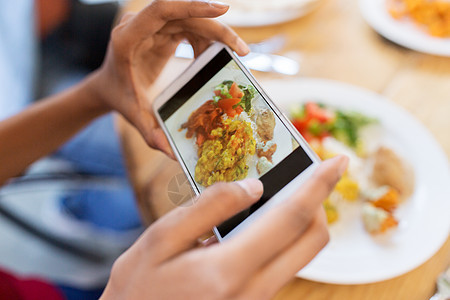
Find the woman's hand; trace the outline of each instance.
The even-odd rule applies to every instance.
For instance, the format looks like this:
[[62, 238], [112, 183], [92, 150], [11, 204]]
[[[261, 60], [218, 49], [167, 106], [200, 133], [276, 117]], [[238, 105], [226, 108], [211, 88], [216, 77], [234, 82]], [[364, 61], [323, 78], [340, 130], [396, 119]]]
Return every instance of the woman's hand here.
[[113, 30], [106, 58], [100, 70], [93, 76], [91, 81], [100, 98], [106, 106], [119, 112], [127, 118], [141, 133], [149, 145], [172, 155], [170, 147], [151, 110], [151, 102], [146, 95], [152, 85], [175, 50], [180, 41], [187, 39], [193, 47], [196, 56], [202, 52], [214, 41], [219, 41], [228, 45], [240, 55], [245, 55], [249, 51], [247, 45], [228, 27], [213, 19], [223, 14], [228, 10], [228, 6], [211, 1], [189, 0], [155, 0], [138, 14], [127, 14]]
[[146, 231], [136, 243], [115, 262], [109, 282], [102, 297], [104, 299], [269, 299], [318, 253], [325, 245], [329, 239], [322, 201], [328, 196], [346, 168], [348, 161], [347, 157], [340, 156], [323, 163], [311, 178], [291, 197], [264, 215], [243, 232], [223, 243], [201, 248], [196, 247], [198, 238], [228, 218], [250, 206], [261, 197], [263, 189], [262, 184], [257, 179], [249, 179], [236, 183], [220, 183], [206, 189], [194, 206], [187, 208], [178, 208], [156, 222]]

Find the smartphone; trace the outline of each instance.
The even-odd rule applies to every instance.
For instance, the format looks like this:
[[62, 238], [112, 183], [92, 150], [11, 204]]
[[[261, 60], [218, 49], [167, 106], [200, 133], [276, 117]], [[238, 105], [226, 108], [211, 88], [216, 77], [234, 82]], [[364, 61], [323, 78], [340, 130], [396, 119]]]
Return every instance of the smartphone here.
[[198, 195], [207, 187], [219, 181], [235, 181], [253, 177], [261, 180], [264, 186], [264, 192], [260, 200], [248, 209], [239, 213], [213, 229], [220, 242], [231, 237], [245, 228], [261, 215], [294, 193], [319, 165], [320, 160], [291, 123], [280, 111], [232, 50], [221, 43], [215, 43], [205, 51], [166, 89], [156, 98], [153, 104], [154, 113], [187, 177], [194, 191]]

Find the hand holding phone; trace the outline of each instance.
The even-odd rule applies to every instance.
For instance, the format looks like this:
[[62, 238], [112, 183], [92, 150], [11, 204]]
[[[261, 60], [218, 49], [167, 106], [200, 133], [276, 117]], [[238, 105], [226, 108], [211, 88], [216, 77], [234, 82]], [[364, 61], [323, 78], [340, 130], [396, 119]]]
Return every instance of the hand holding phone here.
[[127, 13], [121, 18], [120, 22], [112, 31], [107, 53], [101, 68], [90, 76], [91, 82], [89, 90], [100, 99], [102, 107], [106, 105], [107, 111], [115, 110], [120, 113], [139, 130], [149, 146], [160, 150], [172, 156], [172, 151], [164, 135], [154, 117], [149, 104], [148, 91], [158, 77], [168, 61], [173, 55], [180, 41], [184, 39], [189, 40], [197, 56], [211, 43], [216, 40], [225, 43], [241, 55], [245, 55], [249, 51], [246, 45], [231, 28], [214, 19], [228, 11], [229, 5], [206, 1], [178, 1], [160, 0], [153, 1], [138, 13]]
[[154, 101], [155, 114], [187, 176], [195, 192], [199, 194], [214, 183], [238, 181], [247, 178], [258, 178], [264, 183], [264, 192], [260, 200], [251, 207], [234, 216], [216, 228], [215, 232], [219, 240], [233, 236], [275, 205], [292, 194], [312, 173], [321, 162], [300, 135], [277, 108], [250, 73], [229, 48], [217, 42], [209, 48], [178, 78]]
[[272, 299], [276, 292], [283, 286], [319, 252], [328, 241], [327, 225], [322, 203], [331, 191], [345, 169], [349, 160], [343, 156], [325, 161], [309, 180], [292, 195], [279, 205], [260, 218], [247, 229], [226, 242], [208, 247], [198, 247], [197, 240], [213, 226], [222, 222], [243, 209], [255, 204], [263, 193], [261, 183], [253, 179], [243, 181], [239, 183], [222, 183], [214, 185], [201, 194], [197, 205], [176, 208], [150, 226], [137, 242], [118, 259], [112, 269], [111, 278], [101, 299], [118, 298], [137, 299]]

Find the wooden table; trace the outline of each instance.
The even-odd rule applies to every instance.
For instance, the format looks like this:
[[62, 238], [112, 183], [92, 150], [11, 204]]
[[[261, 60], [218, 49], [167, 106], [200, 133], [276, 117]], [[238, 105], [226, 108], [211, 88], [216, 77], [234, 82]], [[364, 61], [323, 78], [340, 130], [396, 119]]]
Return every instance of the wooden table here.
[[[301, 69], [298, 77], [313, 77], [333, 79], [360, 86], [376, 92], [392, 100], [410, 112], [429, 129], [450, 158], [450, 59], [418, 53], [398, 46], [382, 38], [370, 28], [362, 18], [358, 9], [357, 0], [323, 0], [322, 4], [312, 13], [305, 17], [283, 24], [258, 28], [236, 28], [237, 32], [248, 42], [257, 42], [282, 32], [288, 39], [283, 53], [301, 58]], [[353, 300], [405, 299], [412, 300], [428, 299], [434, 292], [436, 278], [450, 262], [450, 238], [433, 257], [423, 265], [408, 273], [394, 279], [378, 283], [359, 285], [338, 285], [324, 284], [296, 278], [280, 291], [274, 299]], [[167, 192], [169, 182], [182, 172], [177, 163], [166, 158], [161, 154], [148, 148], [134, 129], [121, 118], [118, 123], [130, 175], [136, 191], [141, 211], [145, 220], [150, 222], [176, 206], [168, 199]], [[165, 71], [150, 96], [157, 94], [174, 76], [175, 71], [181, 72], [187, 62], [172, 60], [169, 67], [170, 73]], [[127, 11], [138, 11], [149, 1], [141, 0], [131, 0], [124, 9]], [[255, 73], [256, 77], [261, 80], [281, 77], [273, 74]]]

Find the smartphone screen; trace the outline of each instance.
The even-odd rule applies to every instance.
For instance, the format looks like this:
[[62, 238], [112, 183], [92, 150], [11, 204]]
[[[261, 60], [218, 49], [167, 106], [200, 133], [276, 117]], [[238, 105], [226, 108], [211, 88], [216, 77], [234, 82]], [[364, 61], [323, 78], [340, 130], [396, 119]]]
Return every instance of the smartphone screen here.
[[247, 178], [259, 178], [265, 187], [262, 198], [250, 208], [238, 214], [216, 228], [222, 237], [224, 237], [271, 198], [288, 183], [310, 166], [313, 162], [271, 106], [227, 51], [223, 49], [210, 61], [168, 101], [160, 107], [158, 111], [182, 160], [198, 192], [219, 181], [235, 181]]

